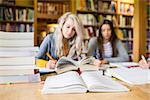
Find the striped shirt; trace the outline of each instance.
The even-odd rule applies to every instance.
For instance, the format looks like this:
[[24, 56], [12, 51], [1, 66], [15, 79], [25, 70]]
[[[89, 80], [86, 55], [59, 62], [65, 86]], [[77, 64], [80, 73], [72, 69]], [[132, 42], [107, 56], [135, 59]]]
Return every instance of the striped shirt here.
[[108, 43], [103, 44], [104, 50], [104, 56], [103, 54], [104, 58], [108, 58], [112, 57], [112, 47], [110, 42], [106, 42]]

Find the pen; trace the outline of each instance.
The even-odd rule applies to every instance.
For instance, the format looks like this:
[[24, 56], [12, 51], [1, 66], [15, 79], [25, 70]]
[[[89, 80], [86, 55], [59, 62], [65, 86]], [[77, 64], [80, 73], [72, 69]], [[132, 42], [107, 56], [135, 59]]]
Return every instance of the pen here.
[[108, 68], [119, 68], [116, 66], [111, 66]]
[[49, 53], [47, 52], [46, 54], [49, 58], [51, 60], [56, 60], [54, 59], [53, 59]]
[[142, 54], [141, 57], [145, 64], [147, 64], [147, 62], [144, 56]]

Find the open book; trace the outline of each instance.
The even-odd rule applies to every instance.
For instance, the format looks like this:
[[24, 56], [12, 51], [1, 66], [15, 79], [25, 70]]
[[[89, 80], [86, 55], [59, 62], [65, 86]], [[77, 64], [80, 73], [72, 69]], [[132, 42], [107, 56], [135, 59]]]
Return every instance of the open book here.
[[135, 85], [148, 84], [150, 83], [150, 70], [148, 69], [143, 69], [139, 67], [130, 68], [122, 67], [118, 67], [120, 68], [108, 69], [107, 70], [105, 73], [105, 75], [112, 76], [117, 78], [127, 83]]
[[76, 61], [68, 57], [62, 57], [57, 61], [56, 66], [55, 70], [57, 72], [55, 73], [59, 73], [57, 74], [72, 70], [76, 70], [80, 69], [80, 71], [91, 70], [104, 70], [108, 67], [110, 66], [108, 65], [103, 65], [100, 67], [98, 67], [92, 64], [93, 60], [93, 57], [89, 57], [82, 59], [78, 61]]
[[47, 77], [47, 78], [45, 82], [44, 86], [42, 90], [42, 94], [59, 93], [84, 93], [88, 91], [91, 92], [118, 92], [129, 91], [129, 89], [113, 80], [110, 78], [106, 76], [101, 75], [100, 71], [86, 71], [82, 73], [80, 75], [75, 71], [68, 71], [70, 72], [63, 73], [55, 76], [51, 76]]

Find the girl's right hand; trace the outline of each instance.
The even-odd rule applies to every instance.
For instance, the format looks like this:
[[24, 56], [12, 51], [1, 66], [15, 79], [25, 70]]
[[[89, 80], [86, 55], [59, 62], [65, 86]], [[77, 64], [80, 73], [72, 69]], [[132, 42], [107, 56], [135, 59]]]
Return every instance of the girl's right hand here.
[[49, 60], [47, 64], [46, 63], [46, 68], [50, 69], [54, 69], [56, 64], [56, 61], [54, 60]]

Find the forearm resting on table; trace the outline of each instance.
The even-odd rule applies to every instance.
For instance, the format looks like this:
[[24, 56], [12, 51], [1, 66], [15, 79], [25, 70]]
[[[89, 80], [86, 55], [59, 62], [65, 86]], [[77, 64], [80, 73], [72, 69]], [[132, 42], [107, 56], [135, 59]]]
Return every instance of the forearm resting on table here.
[[42, 68], [46, 68], [46, 64], [49, 62], [47, 60], [39, 59], [37, 60], [36, 61], [36, 66]]

